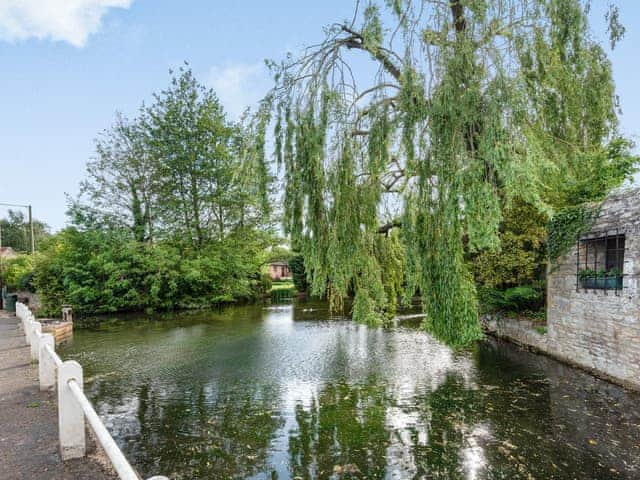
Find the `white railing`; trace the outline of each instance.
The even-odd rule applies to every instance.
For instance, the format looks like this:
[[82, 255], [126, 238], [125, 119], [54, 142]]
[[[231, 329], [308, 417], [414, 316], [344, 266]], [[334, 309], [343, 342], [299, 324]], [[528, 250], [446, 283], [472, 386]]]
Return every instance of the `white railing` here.
[[[57, 386], [59, 437], [62, 460], [86, 456], [85, 419], [87, 420], [100, 444], [111, 462], [120, 479], [127, 480], [140, 480], [139, 476], [131, 466], [111, 436], [83, 391], [83, 374], [81, 365], [75, 361], [62, 361], [55, 351], [55, 341], [52, 334], [42, 334], [42, 327], [27, 306], [18, 302], [16, 306], [16, 315], [21, 321], [27, 344], [31, 345], [31, 359], [38, 363], [40, 390], [50, 390]], [[163, 476], [154, 476], [147, 480], [169, 480]]]

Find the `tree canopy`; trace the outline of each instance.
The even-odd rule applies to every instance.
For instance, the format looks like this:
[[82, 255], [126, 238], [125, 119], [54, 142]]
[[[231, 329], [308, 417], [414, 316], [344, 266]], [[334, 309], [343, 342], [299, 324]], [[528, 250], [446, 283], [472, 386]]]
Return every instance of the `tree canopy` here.
[[128, 230], [135, 240], [151, 242], [155, 239], [170, 239], [188, 248], [202, 248], [211, 242], [221, 240], [234, 230], [269, 225], [269, 209], [266, 200], [266, 173], [256, 174], [254, 167], [262, 165], [257, 159], [254, 139], [259, 137], [249, 126], [229, 121], [215, 93], [198, 82], [189, 68], [185, 67], [172, 74], [169, 87], [155, 95], [151, 104], [141, 108], [138, 116], [131, 121], [119, 114], [114, 124], [96, 140], [96, 156], [87, 164], [87, 178], [82, 182], [80, 197], [72, 201], [70, 213], [77, 225]]
[[[601, 198], [631, 174], [636, 160], [629, 155], [629, 142], [617, 133], [616, 99], [610, 64], [602, 47], [591, 36], [587, 19], [589, 3], [578, 0], [389, 0], [382, 4], [357, 2], [353, 19], [327, 27], [325, 40], [273, 66], [276, 84], [266, 99], [275, 120], [275, 147], [277, 162], [284, 168], [285, 229], [304, 256], [313, 294], [326, 294], [335, 308], [350, 291], [355, 293], [353, 314], [356, 319], [376, 324], [393, 305], [400, 288], [408, 296], [421, 291], [428, 330], [451, 345], [462, 345], [480, 336], [475, 285], [465, 256], [499, 247], [499, 233], [504, 211], [517, 199], [546, 215], [569, 203]], [[608, 16], [613, 45], [624, 32], [614, 6]]]
[[72, 200], [69, 211], [73, 225], [44, 242], [35, 262], [35, 283], [44, 313], [56, 312], [63, 303], [70, 303], [82, 314], [129, 311], [208, 307], [224, 303], [262, 298], [266, 283], [262, 275], [270, 247], [277, 243], [273, 235], [268, 203], [268, 175], [264, 161], [264, 151], [258, 142], [264, 129], [260, 122], [233, 122], [228, 119], [215, 93], [198, 82], [188, 66], [172, 73], [168, 87], [154, 96], [151, 104], [142, 106], [137, 116], [130, 120], [119, 114], [114, 124], [97, 139], [95, 157], [89, 162], [79, 197]]

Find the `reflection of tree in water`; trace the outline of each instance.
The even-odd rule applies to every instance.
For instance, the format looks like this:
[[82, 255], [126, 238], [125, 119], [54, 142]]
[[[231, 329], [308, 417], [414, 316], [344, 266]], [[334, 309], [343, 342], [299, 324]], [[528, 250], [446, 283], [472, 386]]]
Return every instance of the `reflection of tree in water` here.
[[[281, 328], [272, 337], [255, 333], [252, 318], [233, 320], [233, 335], [213, 324], [208, 335], [201, 324], [185, 330], [146, 330], [129, 343], [130, 330], [114, 337], [93, 336], [87, 349], [94, 358], [111, 360], [89, 374], [96, 376], [85, 384], [99, 412], [128, 457], [145, 477], [161, 473], [176, 479], [294, 478], [309, 479], [489, 479], [640, 478], [640, 417], [638, 397], [541, 356], [531, 355], [513, 346], [482, 343], [472, 356], [467, 351], [453, 357], [414, 336], [362, 328], [351, 324], [311, 325], [299, 344], [280, 342]], [[146, 366], [145, 361], [160, 350], [145, 347], [154, 331], [169, 360]], [[310, 403], [307, 386], [331, 380]], [[293, 416], [294, 429], [283, 432], [283, 414]], [[289, 398], [305, 399], [290, 413]], [[286, 369], [285, 360], [305, 368]], [[211, 349], [211, 337], [224, 339]], [[91, 366], [90, 358], [78, 357], [82, 364]], [[284, 355], [273, 353], [283, 347]]]
[[[482, 422], [482, 402], [477, 390], [468, 387], [460, 376], [450, 373], [436, 390], [424, 396], [417, 404], [420, 417], [428, 428], [428, 439], [420, 439], [418, 435], [413, 435], [411, 444], [405, 446], [411, 451], [415, 463], [414, 478], [435, 478], [449, 479], [466, 478], [469, 470], [475, 470], [483, 466], [482, 458], [469, 458], [466, 452], [481, 457], [481, 452], [475, 452], [476, 447], [471, 439], [475, 433], [475, 427]], [[468, 464], [470, 460], [476, 463], [472, 465]]]
[[299, 403], [294, 411], [298, 427], [290, 433], [289, 443], [290, 468], [292, 476], [307, 479], [326, 479], [336, 475], [340, 478], [366, 478], [375, 479], [384, 477], [386, 466], [385, 450], [389, 440], [389, 435], [385, 427], [385, 414], [388, 401], [384, 385], [368, 382], [362, 385], [330, 384], [324, 387], [307, 410]]
[[252, 392], [244, 388], [211, 394], [204, 386], [188, 391], [182, 391], [181, 395], [169, 398], [160, 398], [148, 385], [139, 388], [137, 416], [140, 427], [139, 433], [126, 448], [126, 454], [132, 459], [143, 476], [159, 472], [169, 475], [172, 479], [219, 478], [245, 478], [267, 469], [268, 449], [276, 431], [282, 424], [282, 420], [272, 408], [274, 400], [271, 392], [258, 391]]
[[469, 439], [475, 426], [483, 418], [480, 392], [465, 387], [463, 379], [451, 374], [435, 392], [424, 395], [418, 405], [403, 407], [389, 395], [386, 385], [373, 382], [351, 386], [343, 383], [327, 385], [307, 409], [299, 403], [296, 408], [297, 428], [290, 432], [289, 443], [290, 468], [292, 478], [325, 479], [435, 478], [452, 479], [465, 477], [469, 469], [464, 451], [470, 448]]

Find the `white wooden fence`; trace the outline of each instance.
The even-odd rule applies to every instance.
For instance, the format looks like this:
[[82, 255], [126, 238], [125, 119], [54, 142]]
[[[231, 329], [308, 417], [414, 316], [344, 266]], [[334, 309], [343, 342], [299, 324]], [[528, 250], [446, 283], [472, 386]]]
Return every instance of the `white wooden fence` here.
[[[17, 302], [16, 315], [21, 321], [27, 344], [31, 346], [31, 359], [39, 364], [39, 380], [40, 390], [47, 390], [57, 388], [59, 437], [62, 460], [83, 457], [86, 451], [85, 418], [91, 427], [98, 441], [106, 453], [119, 477], [124, 480], [140, 480], [139, 476], [131, 466], [111, 436], [83, 391], [83, 375], [81, 365], [75, 361], [62, 361], [55, 351], [54, 335], [42, 333], [42, 328], [26, 305]], [[163, 476], [155, 476], [147, 480], [169, 480]]]

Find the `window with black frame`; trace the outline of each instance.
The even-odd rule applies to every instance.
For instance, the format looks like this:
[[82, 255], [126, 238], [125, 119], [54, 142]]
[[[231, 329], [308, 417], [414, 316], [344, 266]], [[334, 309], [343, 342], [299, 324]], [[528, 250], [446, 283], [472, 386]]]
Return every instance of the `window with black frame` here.
[[580, 239], [577, 248], [577, 287], [584, 289], [621, 290], [623, 286], [623, 274], [625, 243], [625, 235], [617, 232], [612, 234], [608, 232], [589, 235]]

